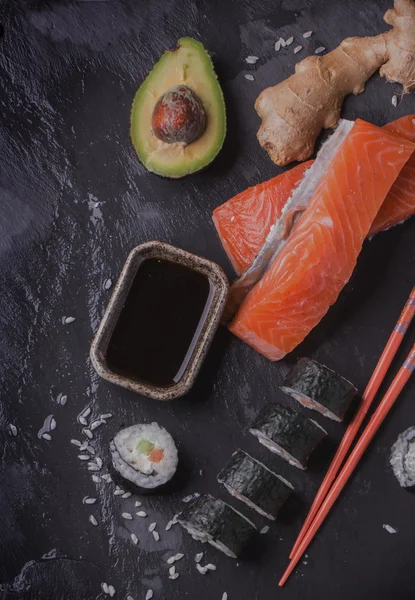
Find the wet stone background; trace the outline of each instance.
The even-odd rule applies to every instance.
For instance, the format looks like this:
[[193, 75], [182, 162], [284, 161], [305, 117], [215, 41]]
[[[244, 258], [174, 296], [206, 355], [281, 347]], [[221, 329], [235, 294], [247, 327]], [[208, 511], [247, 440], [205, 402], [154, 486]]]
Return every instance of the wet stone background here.
[[[291, 74], [295, 63], [321, 46], [332, 49], [348, 35], [372, 35], [387, 29], [381, 18], [391, 2], [346, 0], [265, 0], [234, 2], [177, 0], [125, 1], [8, 0], [0, 5], [1, 150], [0, 203], [0, 595], [1, 599], [77, 600], [104, 599], [103, 582], [115, 589], [115, 598], [143, 600], [150, 588], [157, 600], [220, 600], [227, 591], [229, 600], [310, 599], [406, 600], [413, 597], [414, 497], [400, 490], [388, 466], [388, 450], [399, 432], [415, 422], [412, 384], [407, 387], [317, 539], [284, 590], [276, 588], [290, 548], [345, 426], [316, 417], [329, 431], [329, 440], [315, 453], [306, 472], [300, 472], [265, 451], [245, 430], [265, 402], [283, 398], [277, 387], [298, 356], [311, 355], [346, 376], [363, 389], [414, 280], [414, 219], [366, 243], [353, 277], [330, 312], [295, 353], [275, 365], [220, 329], [194, 389], [185, 398], [163, 405], [100, 381], [88, 361], [89, 347], [126, 256], [135, 245], [157, 238], [219, 262], [234, 277], [211, 220], [211, 210], [234, 194], [279, 172], [254, 138], [260, 122], [252, 106], [259, 91]], [[201, 40], [212, 54], [227, 104], [228, 132], [222, 152], [206, 171], [174, 182], [147, 173], [135, 156], [128, 135], [130, 108], [135, 91], [161, 53], [185, 34]], [[196, 542], [176, 526], [165, 532], [165, 526], [191, 493], [210, 492], [228, 501], [251, 517], [261, 530], [267, 522], [230, 498], [216, 482], [216, 475], [236, 448], [243, 448], [292, 481], [297, 493], [265, 535], [257, 535], [244, 560], [234, 561]], [[108, 441], [120, 427], [154, 419], [167, 428], [179, 444], [181, 473], [171, 493], [141, 498], [114, 495], [115, 485], [101, 477], [109, 472]], [[401, 89], [374, 76], [364, 95], [347, 99], [343, 113], [349, 118], [362, 117], [379, 125], [415, 110], [414, 99], [406, 95], [395, 109], [390, 98]], [[105, 412], [114, 415], [95, 430], [91, 445], [104, 465], [95, 472], [88, 471], [71, 439], [84, 439], [77, 416], [89, 406], [88, 424]], [[179, 551], [186, 555], [176, 566], [180, 578], [170, 581], [166, 559]], [[202, 575], [195, 568], [194, 555], [204, 550], [203, 563], [215, 563], [217, 571]], [[274, 41], [294, 35], [297, 42], [276, 54]], [[147, 518], [123, 519], [122, 512], [146, 511]], [[410, 346], [408, 338], [394, 363], [396, 369]], [[157, 542], [147, 528], [155, 521], [161, 539]], [[245, 64], [248, 54], [260, 57], [255, 65]], [[37, 436], [45, 423], [50, 440]], [[95, 504], [82, 504], [85, 496], [96, 498]], [[390, 525], [398, 532], [390, 535], [382, 525]], [[305, 47], [297, 55], [292, 51], [298, 43]], [[304, 41], [301, 33], [310, 30], [314, 33]]]

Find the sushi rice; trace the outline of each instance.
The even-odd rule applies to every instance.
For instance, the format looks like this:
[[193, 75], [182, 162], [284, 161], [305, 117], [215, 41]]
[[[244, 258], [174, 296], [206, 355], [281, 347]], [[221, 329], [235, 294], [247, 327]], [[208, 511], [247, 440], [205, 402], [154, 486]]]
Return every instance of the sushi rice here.
[[390, 462], [394, 473], [401, 487], [408, 489], [415, 490], [415, 426], [412, 426], [400, 434], [391, 449]]
[[166, 483], [172, 478], [176, 471], [178, 463], [178, 454], [173, 438], [164, 428], [154, 422], [150, 424], [137, 424], [126, 428], [117, 433], [110, 446], [114, 468], [125, 479], [142, 489], [155, 489]]

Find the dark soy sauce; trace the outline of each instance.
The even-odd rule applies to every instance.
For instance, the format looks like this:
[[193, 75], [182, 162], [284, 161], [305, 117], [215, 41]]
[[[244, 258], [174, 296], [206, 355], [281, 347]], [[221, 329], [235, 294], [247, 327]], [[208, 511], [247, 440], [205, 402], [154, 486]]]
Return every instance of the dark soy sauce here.
[[128, 377], [161, 386], [172, 385], [180, 380], [196, 345], [208, 311], [213, 293], [213, 289], [207, 277], [183, 265], [163, 259], [150, 258], [143, 261], [139, 267], [110, 340], [106, 356], [107, 365], [113, 371]]

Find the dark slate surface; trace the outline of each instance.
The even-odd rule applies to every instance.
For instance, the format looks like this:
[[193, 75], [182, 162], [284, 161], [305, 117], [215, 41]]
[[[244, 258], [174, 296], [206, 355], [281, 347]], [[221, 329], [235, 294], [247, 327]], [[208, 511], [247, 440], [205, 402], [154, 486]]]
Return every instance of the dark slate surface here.
[[[145, 240], [161, 239], [219, 262], [232, 275], [210, 218], [212, 208], [238, 192], [279, 172], [254, 139], [259, 122], [252, 105], [260, 90], [291, 73], [295, 62], [320, 45], [333, 49], [348, 34], [374, 34], [386, 29], [381, 18], [390, 1], [265, 0], [236, 2], [169, 1], [137, 2], [8, 0], [1, 5], [1, 160], [0, 279], [1, 300], [0, 505], [0, 593], [2, 598], [86, 600], [105, 597], [99, 586], [104, 580], [116, 588], [116, 598], [141, 600], [150, 586], [158, 599], [220, 599], [226, 590], [230, 600], [284, 599], [413, 599], [414, 514], [415, 497], [400, 490], [387, 464], [388, 449], [400, 431], [415, 423], [412, 383], [405, 390], [302, 565], [283, 591], [276, 587], [291, 545], [345, 426], [316, 417], [330, 431], [330, 440], [315, 456], [305, 474], [272, 457], [243, 431], [260, 408], [271, 399], [283, 399], [277, 388], [296, 356], [309, 354], [352, 380], [362, 391], [413, 282], [415, 220], [366, 242], [354, 276], [335, 306], [295, 354], [274, 365], [224, 331], [220, 331], [195, 387], [186, 398], [162, 405], [99, 381], [88, 360], [89, 346], [111, 292], [102, 289], [107, 278], [115, 279], [130, 249]], [[213, 165], [204, 172], [180, 181], [167, 181], [147, 173], [137, 160], [128, 138], [129, 112], [134, 92], [159, 55], [184, 34], [201, 39], [212, 54], [224, 90], [228, 113], [228, 133], [224, 149]], [[204, 490], [228, 499], [214, 478], [238, 446], [260, 458], [295, 484], [298, 493], [268, 534], [258, 538], [245, 561], [235, 562], [207, 547], [205, 559], [218, 565], [217, 571], [203, 577], [194, 568], [193, 557], [202, 547], [176, 528], [164, 533], [164, 527], [187, 494]], [[120, 426], [155, 419], [171, 431], [179, 446], [183, 471], [173, 494], [143, 499], [148, 519], [122, 520], [122, 511], [134, 512], [134, 497], [123, 500], [113, 495], [111, 484], [95, 484], [70, 439], [82, 437], [76, 415], [88, 404], [96, 415], [110, 410], [115, 417], [98, 430], [93, 445], [108, 467], [108, 441]], [[351, 118], [359, 116], [380, 124], [415, 110], [413, 98], [407, 96], [395, 110], [390, 97], [400, 88], [374, 77], [363, 96], [347, 99], [344, 114]], [[309, 28], [315, 32], [298, 57], [290, 50], [276, 54], [272, 47], [278, 36], [300, 35]], [[168, 580], [166, 558], [177, 551], [186, 552], [176, 581]], [[50, 443], [36, 436], [48, 414], [58, 421]], [[162, 539], [156, 544], [146, 528], [156, 520]], [[251, 53], [261, 58], [256, 66], [247, 66], [243, 59]], [[94, 507], [81, 504], [85, 494], [98, 498]], [[396, 368], [410, 346], [407, 340], [395, 363]], [[68, 394], [66, 406], [55, 403], [59, 393]], [[392, 536], [381, 527], [386, 522], [398, 530]], [[64, 315], [76, 317], [74, 324], [62, 325]], [[7, 432], [11, 422], [18, 428], [17, 438]], [[133, 546], [129, 532], [136, 532], [140, 545]], [[88, 522], [90, 513], [100, 521], [97, 528]], [[243, 77], [248, 71], [256, 75], [253, 83]], [[261, 528], [266, 522], [249, 513]]]

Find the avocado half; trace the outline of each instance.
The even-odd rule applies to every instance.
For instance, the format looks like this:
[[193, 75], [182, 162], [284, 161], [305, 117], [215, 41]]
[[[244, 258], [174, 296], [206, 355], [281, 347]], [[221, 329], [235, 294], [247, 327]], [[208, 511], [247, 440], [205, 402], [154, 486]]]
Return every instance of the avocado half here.
[[[177, 48], [172, 51], [166, 51], [155, 65], [136, 93], [131, 111], [131, 139], [140, 160], [148, 170], [164, 177], [179, 178], [202, 169], [212, 162], [222, 147], [226, 132], [226, 115], [223, 94], [208, 53], [200, 42], [188, 37], [179, 39]], [[151, 127], [153, 110], [160, 97], [171, 88], [180, 84], [188, 87], [200, 98], [206, 114], [206, 127], [200, 137], [188, 145], [181, 143], [167, 143], [160, 140], [154, 135]]]

